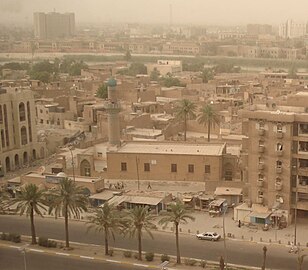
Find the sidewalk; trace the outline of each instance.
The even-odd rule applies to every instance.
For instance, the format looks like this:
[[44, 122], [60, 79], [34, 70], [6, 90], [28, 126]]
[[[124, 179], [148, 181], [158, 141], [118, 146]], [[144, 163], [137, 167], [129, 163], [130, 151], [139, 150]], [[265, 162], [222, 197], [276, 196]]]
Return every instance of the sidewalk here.
[[[278, 230], [271, 228], [267, 231], [263, 231], [261, 226], [253, 226], [250, 228], [243, 224], [240, 229], [237, 222], [233, 220], [233, 210], [231, 207], [225, 217], [226, 236], [231, 233], [233, 239], [246, 241], [280, 243], [286, 245], [294, 241], [294, 224], [290, 225], [286, 228]], [[172, 193], [175, 197], [179, 193], [205, 191], [205, 184], [201, 182], [183, 182], [179, 181], [175, 182], [159, 181], [152, 181], [140, 180], [139, 183], [140, 190], [147, 190], [149, 181], [151, 184], [151, 191], [159, 191], [163, 190]], [[207, 212], [192, 211], [192, 215], [196, 218], [195, 222], [191, 222], [180, 226], [183, 233], [187, 233], [196, 234], [198, 230], [200, 233], [206, 231], [215, 231], [223, 235], [222, 231], [223, 217], [210, 217]], [[297, 241], [302, 247], [306, 247], [308, 243], [308, 219], [298, 219], [297, 228]], [[137, 190], [138, 185], [138, 181], [134, 180], [125, 180], [125, 189]], [[170, 226], [165, 229], [158, 225], [159, 230], [171, 231]], [[118, 180], [108, 180], [108, 184], [116, 184]], [[107, 183], [105, 183], [106, 187], [107, 189]]]

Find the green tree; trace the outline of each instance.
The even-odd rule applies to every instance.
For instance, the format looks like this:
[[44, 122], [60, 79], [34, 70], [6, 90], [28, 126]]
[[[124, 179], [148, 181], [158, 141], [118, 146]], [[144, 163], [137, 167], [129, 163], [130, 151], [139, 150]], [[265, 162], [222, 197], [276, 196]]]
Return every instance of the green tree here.
[[214, 74], [212, 69], [206, 68], [207, 69], [203, 69], [203, 70], [200, 77], [202, 78], [202, 82], [204, 83], [208, 83], [208, 81], [213, 79], [214, 78]]
[[208, 130], [208, 142], [210, 142], [210, 138], [211, 128], [212, 126], [213, 128], [220, 123], [220, 118], [219, 116], [209, 104], [206, 105], [200, 109], [200, 111], [197, 117], [197, 120], [199, 124], [203, 124]]
[[145, 206], [147, 207], [136, 207], [127, 212], [126, 227], [127, 232], [129, 233], [131, 237], [137, 237], [138, 241], [138, 260], [142, 260], [142, 232], [143, 230], [149, 234], [152, 239], [153, 239], [153, 234], [152, 236], [151, 230], [155, 228], [155, 226], [153, 223], [154, 215], [149, 212], [149, 207]]
[[160, 80], [163, 86], [168, 87], [177, 86], [181, 87], [185, 87], [186, 85], [181, 83], [179, 79], [174, 77], [170, 74], [169, 75], [162, 77]]
[[160, 77], [160, 73], [157, 69], [156, 66], [152, 71], [150, 75], [150, 79], [153, 81], [158, 81], [159, 77]]
[[42, 216], [42, 210], [46, 210], [45, 206], [46, 204], [45, 196], [45, 192], [44, 190], [40, 190], [36, 185], [32, 184], [27, 184], [26, 186], [21, 188], [20, 193], [17, 193], [17, 196], [9, 203], [12, 204], [17, 205], [16, 207], [16, 211], [21, 214], [22, 216], [25, 212], [27, 216], [30, 216], [31, 230], [32, 239], [31, 243], [33, 244], [37, 244], [36, 238], [36, 234], [34, 222], [34, 214], [36, 214], [40, 216]]
[[181, 264], [180, 248], [179, 239], [179, 225], [182, 224], [187, 224], [188, 220], [193, 221], [196, 219], [188, 213], [191, 212], [187, 210], [185, 206], [181, 201], [177, 200], [176, 203], [170, 205], [169, 211], [162, 214], [162, 218], [159, 220], [159, 224], [163, 225], [164, 227], [168, 226], [169, 223], [173, 223], [175, 230], [176, 245], [177, 261], [178, 264]]
[[82, 61], [78, 62], [73, 62], [70, 66], [68, 70], [69, 75], [74, 76], [79, 76], [81, 75], [81, 71], [82, 69], [86, 69], [89, 67]]
[[60, 181], [58, 187], [54, 190], [50, 192], [48, 197], [49, 201], [49, 213], [53, 213], [51, 212], [54, 211], [56, 216], [60, 215], [64, 216], [65, 224], [65, 232], [66, 248], [69, 248], [69, 236], [68, 219], [72, 216], [79, 218], [81, 213], [87, 210], [88, 197], [86, 197], [84, 188], [77, 186], [73, 180], [65, 178]]
[[127, 50], [124, 57], [124, 60], [129, 61], [131, 61], [132, 57], [130, 52], [131, 51]]
[[196, 115], [195, 116], [196, 106], [193, 102], [189, 101], [191, 100], [183, 99], [176, 105], [175, 112], [176, 119], [181, 120], [179, 121], [184, 121], [184, 141], [186, 141], [187, 125], [187, 120], [191, 119], [195, 119]]
[[106, 84], [104, 84], [100, 86], [97, 91], [96, 94], [97, 97], [104, 99], [108, 98], [108, 88]]
[[122, 228], [121, 218], [119, 212], [113, 204], [109, 205], [107, 201], [103, 206], [95, 210], [95, 215], [90, 217], [88, 222], [86, 223], [90, 226], [88, 226], [88, 230], [93, 229], [98, 232], [103, 232], [104, 234], [105, 248], [105, 255], [109, 255], [109, 240], [112, 235], [113, 240], [115, 240], [115, 238], [114, 233]]

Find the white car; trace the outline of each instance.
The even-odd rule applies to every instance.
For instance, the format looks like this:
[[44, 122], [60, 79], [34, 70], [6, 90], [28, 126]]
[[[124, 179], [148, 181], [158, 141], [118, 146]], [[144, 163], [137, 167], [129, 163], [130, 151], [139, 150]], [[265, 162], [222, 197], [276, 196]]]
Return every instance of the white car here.
[[205, 233], [197, 234], [196, 237], [200, 240], [205, 240], [218, 241], [221, 237], [218, 233], [214, 232], [203, 232]]

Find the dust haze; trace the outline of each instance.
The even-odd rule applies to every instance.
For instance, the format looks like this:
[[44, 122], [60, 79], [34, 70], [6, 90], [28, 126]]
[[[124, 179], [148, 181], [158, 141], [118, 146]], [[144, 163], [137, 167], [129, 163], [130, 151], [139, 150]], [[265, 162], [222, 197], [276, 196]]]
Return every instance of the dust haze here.
[[5, 23], [32, 23], [33, 12], [37, 11], [48, 12], [55, 10], [59, 12], [75, 12], [77, 21], [81, 23], [115, 23], [119, 22], [140, 23], [168, 23], [171, 21], [178, 24], [232, 24], [263, 23], [278, 24], [292, 17], [300, 21], [306, 21], [307, 17], [308, 4], [308, 0], [297, 0], [295, 1], [283, 0], [197, 0], [92, 0], [82, 1], [78, 0], [0, 0], [0, 22]]

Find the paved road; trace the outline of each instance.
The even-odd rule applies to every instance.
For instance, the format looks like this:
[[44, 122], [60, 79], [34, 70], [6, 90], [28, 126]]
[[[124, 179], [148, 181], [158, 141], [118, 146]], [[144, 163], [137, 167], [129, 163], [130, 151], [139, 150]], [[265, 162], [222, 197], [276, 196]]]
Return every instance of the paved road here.
[[[192, 257], [201, 259], [217, 261], [223, 253], [223, 241], [216, 242], [200, 241], [192, 236], [183, 234], [180, 238], [181, 244], [181, 251], [183, 256]], [[239, 241], [227, 240], [228, 262], [236, 264], [255, 266], [259, 267], [262, 263], [262, 251], [263, 245], [252, 243]], [[268, 245], [268, 250], [267, 257], [268, 267], [274, 269], [296, 269], [297, 256], [293, 254], [289, 254], [287, 248], [283, 246], [273, 245]], [[154, 232], [154, 240], [144, 234], [143, 247], [145, 251], [149, 251], [157, 253], [167, 253], [175, 256], [174, 234], [163, 232]], [[36, 227], [38, 236], [46, 236], [50, 238], [60, 239], [64, 239], [64, 223], [62, 219], [57, 220], [49, 218], [36, 218]], [[94, 244], [102, 244], [103, 240], [102, 235], [92, 231], [86, 233], [86, 226], [84, 222], [78, 222], [70, 221], [70, 240], [73, 241]], [[29, 220], [24, 217], [16, 216], [0, 216], [0, 231], [7, 232], [15, 232], [30, 235], [30, 231]], [[137, 245], [136, 241], [128, 238], [123, 238], [118, 236], [115, 243], [111, 243], [111, 245], [118, 248], [137, 249]], [[308, 269], [308, 259], [304, 264], [303, 269]]]
[[136, 269], [136, 267], [127, 265], [120, 265], [113, 263], [95, 261], [91, 261], [84, 259], [80, 259], [76, 258], [42, 254], [43, 253], [27, 252], [26, 255], [26, 269], [25, 269], [24, 264], [24, 258], [20, 251], [17, 250], [0, 247], [0, 269], [4, 270], [63, 270], [82, 270], [86, 269], [97, 270], [125, 270]]

